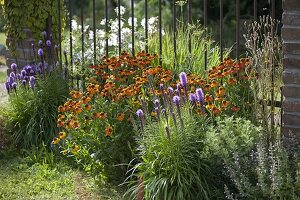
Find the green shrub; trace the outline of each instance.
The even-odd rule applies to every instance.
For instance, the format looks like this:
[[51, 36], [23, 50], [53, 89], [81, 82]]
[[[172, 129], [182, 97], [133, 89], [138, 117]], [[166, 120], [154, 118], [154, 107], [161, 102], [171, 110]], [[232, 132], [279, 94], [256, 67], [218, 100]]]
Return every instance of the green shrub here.
[[37, 81], [34, 91], [26, 86], [18, 88], [16, 93], [11, 93], [9, 99], [9, 107], [3, 111], [7, 130], [12, 133], [13, 141], [16, 145], [24, 148], [28, 148], [32, 146], [40, 146], [43, 142], [49, 146], [53, 137], [57, 132], [57, 108], [65, 99], [65, 97], [68, 93], [68, 88], [67, 81], [62, 78], [61, 75], [56, 72], [52, 72], [49, 76], [48, 74], [45, 79], [41, 79]]
[[263, 128], [258, 127], [253, 124], [248, 120], [241, 118], [235, 118], [226, 116], [223, 118], [218, 117], [216, 120], [216, 125], [209, 126], [208, 130], [206, 134], [205, 143], [205, 150], [204, 154], [208, 159], [212, 159], [214, 163], [220, 161], [224, 162], [228, 162], [231, 157], [232, 159], [232, 154], [238, 152], [241, 156], [248, 155], [258, 141], [260, 135]]

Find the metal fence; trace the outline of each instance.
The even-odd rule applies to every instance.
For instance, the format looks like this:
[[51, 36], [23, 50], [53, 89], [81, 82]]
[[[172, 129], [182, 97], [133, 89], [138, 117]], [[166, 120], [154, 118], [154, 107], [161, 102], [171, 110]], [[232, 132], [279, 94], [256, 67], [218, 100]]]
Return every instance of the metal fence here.
[[[137, 2], [144, 2], [145, 31], [144, 37], [147, 42], [148, 38], [148, 10], [149, 12], [148, 0], [130, 0], [130, 15], [132, 19], [131, 36], [132, 49], [131, 50], [132, 55], [136, 54], [135, 45], [136, 41], [134, 36], [135, 32], [134, 24], [135, 10], [135, 6]], [[241, 11], [240, 7], [242, 0], [235, 0], [235, 18], [236, 24], [234, 38], [235, 42], [234, 57], [239, 60], [241, 53], [241, 40], [240, 36], [241, 26]], [[64, 2], [68, 11], [67, 22], [70, 41], [69, 45], [70, 47], [70, 52], [68, 52], [70, 56], [70, 65], [73, 65], [73, 60], [74, 56], [72, 38], [72, 18], [74, 11], [74, 4], [75, 0], [68, 0]], [[218, 30], [220, 51], [220, 62], [223, 61], [223, 53], [225, 48], [224, 43], [224, 0], [219, 0], [219, 21]], [[173, 50], [174, 56], [176, 59], [177, 48], [176, 43], [177, 19], [177, 15], [176, 0], [169, 0], [170, 4], [172, 7], [172, 19], [173, 41]], [[100, 59], [100, 55], [97, 55], [96, 50], [96, 3], [100, 3], [95, 0], [90, 0], [92, 3], [92, 24], [93, 38], [94, 42], [92, 47], [94, 51], [93, 58], [95, 62]], [[157, 0], [158, 16], [159, 49], [157, 49], [160, 56], [163, 56], [162, 27], [162, 6], [163, 0]], [[81, 6], [80, 11], [81, 37], [81, 54], [84, 59], [84, 53], [86, 50], [84, 46], [85, 41], [84, 34], [84, 18], [85, 20], [84, 5], [89, 0], [78, 0], [77, 3], [80, 1]], [[209, 25], [208, 21], [210, 14], [208, 8], [210, 4], [209, 0], [202, 0], [203, 12], [204, 13], [202, 19], [199, 19], [206, 31]], [[269, 104], [273, 111], [275, 107], [281, 107], [281, 102], [275, 101], [274, 92], [274, 83], [275, 65], [272, 63], [272, 86], [271, 97]], [[187, 11], [186, 22], [192, 23], [192, 17], [197, 13], [192, 13], [192, 0], [187, 0], [185, 5]], [[252, 10], [252, 18], [255, 22], [259, 17], [258, 10], [264, 8], [258, 8], [258, 0], [253, 0], [252, 7], [248, 7]], [[104, 7], [105, 31], [109, 32], [108, 21], [110, 17], [108, 9], [109, 0], [104, 0], [105, 5]], [[118, 14], [118, 45], [119, 43], [118, 49], [119, 55], [122, 50], [121, 23], [121, 18]], [[268, 14], [274, 18], [275, 18], [275, 0], [268, 0]], [[59, 29], [62, 29], [61, 15], [62, 11], [61, 2], [62, 0], [58, 0]], [[204, 53], [204, 68], [207, 69], [208, 61], [207, 49]], [[109, 52], [108, 37], [105, 40], [105, 55], [108, 56]], [[121, 0], [115, 0], [118, 10], [119, 14], [120, 12]], [[274, 125], [274, 112], [271, 112], [271, 124]], [[62, 59], [62, 45], [59, 46], [59, 54]], [[148, 54], [149, 48], [146, 42], [144, 49]], [[60, 31], [59, 36], [59, 44], [62, 42], [62, 34]], [[189, 46], [189, 50], [191, 53], [191, 39], [187, 45]], [[274, 35], [274, 29], [272, 29], [272, 35]], [[162, 64], [162, 60], [160, 58], [160, 64]], [[276, 1], [277, 4], [282, 2]], [[193, 0], [198, 1], [200, 0]], [[77, 85], [78, 87], [78, 80]]]

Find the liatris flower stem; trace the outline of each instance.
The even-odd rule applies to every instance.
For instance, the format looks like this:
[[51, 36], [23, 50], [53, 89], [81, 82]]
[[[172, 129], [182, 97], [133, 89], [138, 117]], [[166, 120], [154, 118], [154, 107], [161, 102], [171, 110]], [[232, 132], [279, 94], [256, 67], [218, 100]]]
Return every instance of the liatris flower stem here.
[[168, 126], [166, 125], [165, 124], [165, 128], [168, 139], [171, 140], [170, 130]]
[[144, 125], [144, 118], [143, 120], [144, 113], [142, 109], [138, 109], [136, 113], [140, 120], [142, 132], [144, 132], [144, 127], [143, 129]]
[[178, 115], [181, 123], [181, 128], [183, 129], [184, 128], [184, 124], [182, 119], [180, 107], [180, 97], [178, 96], [174, 96], [173, 98], [173, 102], [174, 102], [177, 108]]
[[164, 91], [164, 85], [162, 84], [160, 84], [160, 87], [159, 87], [162, 94], [163, 101], [165, 106], [167, 107], [168, 104], [166, 95]]
[[38, 55], [40, 56], [42, 67], [42, 71], [44, 79], [45, 79], [45, 70], [44, 59], [43, 55], [44, 53], [42, 48], [41, 47], [38, 51]]

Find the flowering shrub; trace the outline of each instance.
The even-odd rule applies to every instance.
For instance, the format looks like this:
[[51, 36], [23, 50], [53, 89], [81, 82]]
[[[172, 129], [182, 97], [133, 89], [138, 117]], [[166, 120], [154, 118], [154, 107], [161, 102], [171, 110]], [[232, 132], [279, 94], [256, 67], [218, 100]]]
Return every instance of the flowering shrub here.
[[[94, 73], [89, 79], [89, 84], [87, 84], [86, 91], [82, 92], [74, 90], [70, 92], [70, 99], [58, 108], [59, 113], [57, 124], [61, 131], [52, 141], [52, 145], [59, 145], [63, 154], [73, 155], [78, 164], [88, 171], [93, 173], [101, 171], [110, 179], [114, 175], [118, 174], [119, 177], [126, 172], [126, 167], [118, 166], [120, 173], [115, 173], [116, 168], [111, 166], [127, 163], [132, 159], [131, 149], [135, 147], [134, 137], [131, 122], [133, 110], [143, 107], [144, 112], [147, 109], [152, 117], [161, 116], [160, 109], [148, 103], [152, 100], [166, 102], [175, 101], [177, 97], [183, 101], [190, 101], [193, 106], [193, 112], [198, 116], [203, 116], [214, 117], [223, 114], [231, 114], [242, 115], [242, 111], [249, 109], [243, 102], [244, 94], [247, 89], [247, 81], [249, 78], [246, 73], [246, 69], [249, 64], [248, 60], [242, 58], [239, 62], [228, 59], [218, 66], [212, 68], [206, 77], [201, 77], [195, 74], [188, 74], [181, 72], [179, 82], [174, 81], [172, 72], [159, 66], [155, 67], [150, 66], [152, 61], [157, 58], [157, 55], [151, 55], [144, 52], [140, 52], [134, 57], [124, 51], [119, 57], [103, 57], [102, 62], [98, 65], [93, 65], [89, 67]], [[175, 94], [177, 95], [175, 99], [172, 99]], [[174, 113], [177, 107], [174, 106]]]
[[[96, 55], [105, 55], [106, 39], [107, 37], [108, 41], [109, 53], [111, 56], [118, 55], [119, 39], [119, 35], [118, 6], [114, 10], [116, 14], [116, 18], [112, 19], [108, 19], [108, 28], [109, 30], [106, 34], [105, 27], [106, 19], [102, 19], [100, 23], [101, 27], [100, 29], [96, 29]], [[74, 64], [82, 64], [82, 61], [89, 64], [94, 63], [93, 57], [94, 53], [94, 49], [89, 47], [94, 47], [94, 33], [92, 29], [87, 24], [84, 28], [85, 51], [83, 57], [82, 56], [81, 47], [82, 49], [81, 39], [82, 35], [81, 31], [82, 27], [73, 18], [72, 22], [72, 40], [74, 56]], [[124, 16], [126, 11], [126, 7], [120, 6], [120, 14], [121, 22], [120, 26], [121, 36], [121, 45], [123, 50], [127, 51], [131, 51], [132, 47], [132, 18], [125, 19]], [[144, 49], [145, 45], [144, 32], [145, 34], [145, 19], [138, 20], [137, 18], [134, 18], [134, 27], [135, 41], [140, 41], [135, 43], [137, 49]], [[148, 30], [149, 36], [157, 31], [158, 17], [152, 17], [148, 19]], [[65, 45], [67, 48], [69, 47], [70, 39], [65, 39]]]

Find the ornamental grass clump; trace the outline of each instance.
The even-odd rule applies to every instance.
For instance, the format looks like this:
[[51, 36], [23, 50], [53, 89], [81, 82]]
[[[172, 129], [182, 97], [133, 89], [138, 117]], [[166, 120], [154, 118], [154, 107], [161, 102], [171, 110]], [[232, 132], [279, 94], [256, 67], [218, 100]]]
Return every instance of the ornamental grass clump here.
[[[148, 113], [140, 108], [137, 113], [140, 123], [136, 123], [136, 128], [140, 125], [140, 129], [137, 129], [138, 134], [137, 141], [138, 145], [137, 152], [137, 159], [138, 163], [128, 172], [130, 175], [126, 182], [130, 184], [131, 188], [126, 193], [130, 198], [134, 199], [137, 193], [141, 193], [142, 189], [145, 199], [208, 199], [213, 196], [212, 192], [214, 188], [210, 183], [212, 177], [209, 167], [204, 159], [202, 159], [201, 153], [204, 147], [203, 143], [205, 136], [207, 122], [205, 116], [197, 117], [193, 108], [193, 102], [199, 104], [199, 108], [205, 106], [197, 100], [196, 97], [189, 102], [187, 93], [180, 93], [178, 92], [174, 94], [167, 94], [165, 104], [154, 104], [155, 110], [161, 111], [156, 114]], [[181, 82], [187, 87], [187, 77], [181, 72], [180, 77]]]
[[11, 72], [9, 75], [5, 84], [7, 91], [10, 94], [8, 107], [3, 114], [7, 120], [6, 121], [6, 127], [12, 134], [13, 141], [17, 146], [28, 149], [34, 146], [39, 146], [43, 143], [47, 144], [50, 148], [50, 143], [55, 133], [58, 130], [56, 126], [57, 114], [57, 108], [65, 99], [65, 97], [68, 93], [68, 83], [64, 78], [59, 67], [57, 67], [58, 57], [51, 54], [52, 44], [51, 45], [52, 38], [50, 33], [49, 40], [46, 40], [47, 33], [43, 31], [43, 40], [40, 40], [38, 46], [40, 47], [36, 50], [34, 42], [32, 45], [32, 62], [29, 64], [21, 68], [14, 63], [11, 66]]

